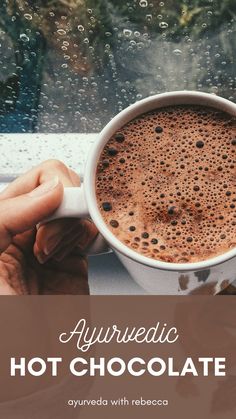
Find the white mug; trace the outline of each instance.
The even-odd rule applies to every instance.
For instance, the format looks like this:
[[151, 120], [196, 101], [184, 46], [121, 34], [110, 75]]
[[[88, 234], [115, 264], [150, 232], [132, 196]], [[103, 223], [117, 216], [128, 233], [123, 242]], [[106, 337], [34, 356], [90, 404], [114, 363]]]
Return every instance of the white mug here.
[[196, 105], [209, 106], [226, 112], [231, 115], [236, 116], [236, 104], [215, 95], [200, 92], [188, 91], [176, 91], [152, 96], [135, 103], [122, 111], [107, 124], [100, 134], [90, 153], [86, 166], [83, 185], [79, 188], [65, 188], [63, 202], [52, 218], [71, 217], [91, 217], [101, 234], [95, 244], [95, 252], [103, 250], [104, 240], [116, 254], [135, 281], [147, 291], [153, 294], [172, 295], [197, 294], [216, 294], [236, 279], [236, 247], [218, 256], [202, 261], [191, 263], [171, 263], [149, 258], [131, 249], [122, 243], [109, 229], [103, 219], [97, 203], [95, 189], [95, 181], [96, 169], [99, 157], [105, 145], [112, 135], [123, 126], [137, 116], [155, 109], [173, 105]]

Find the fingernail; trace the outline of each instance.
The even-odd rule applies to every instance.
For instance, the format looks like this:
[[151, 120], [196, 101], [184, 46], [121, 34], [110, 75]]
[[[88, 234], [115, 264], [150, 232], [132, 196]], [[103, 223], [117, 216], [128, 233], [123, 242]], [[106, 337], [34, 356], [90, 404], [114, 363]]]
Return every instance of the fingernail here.
[[46, 255], [50, 255], [53, 251], [58, 245], [62, 240], [64, 238], [60, 235], [56, 235], [52, 237], [51, 237], [46, 244], [43, 250]]
[[38, 261], [40, 264], [44, 264], [46, 261], [47, 260], [48, 256], [43, 253], [39, 253], [36, 257]]
[[55, 188], [58, 185], [59, 181], [58, 177], [56, 176], [50, 180], [44, 183], [43, 183], [35, 189], [28, 194], [31, 197], [36, 198], [48, 193], [49, 192]]

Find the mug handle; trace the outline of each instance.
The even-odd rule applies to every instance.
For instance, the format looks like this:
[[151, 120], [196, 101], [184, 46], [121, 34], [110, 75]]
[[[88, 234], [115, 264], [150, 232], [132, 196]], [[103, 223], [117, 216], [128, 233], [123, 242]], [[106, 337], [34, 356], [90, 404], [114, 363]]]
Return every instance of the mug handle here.
[[[79, 187], [69, 187], [64, 189], [64, 196], [61, 204], [55, 212], [49, 217], [43, 221], [43, 225], [44, 224], [53, 220], [63, 218], [89, 218], [89, 213], [85, 197], [83, 184]], [[112, 252], [102, 235], [99, 232], [96, 238], [88, 249], [86, 253], [90, 256]]]

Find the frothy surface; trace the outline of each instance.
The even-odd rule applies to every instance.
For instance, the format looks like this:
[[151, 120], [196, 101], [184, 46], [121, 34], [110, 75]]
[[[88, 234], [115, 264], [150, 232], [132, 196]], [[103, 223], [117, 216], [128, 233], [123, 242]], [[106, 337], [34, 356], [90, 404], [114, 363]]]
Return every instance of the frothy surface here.
[[236, 119], [222, 112], [211, 108], [199, 106], [172, 106], [144, 114], [127, 124], [109, 140], [102, 153], [97, 167], [96, 186], [97, 197], [102, 216], [112, 232], [119, 240], [132, 249], [148, 257], [174, 263], [186, 263], [204, 260], [221, 254], [236, 246]]

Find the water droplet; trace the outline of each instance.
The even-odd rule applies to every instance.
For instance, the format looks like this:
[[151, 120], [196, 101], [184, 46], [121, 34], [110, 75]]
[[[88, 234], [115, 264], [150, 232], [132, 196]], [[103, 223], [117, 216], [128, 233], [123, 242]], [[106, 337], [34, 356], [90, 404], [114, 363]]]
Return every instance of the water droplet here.
[[32, 15], [31, 15], [27, 13], [25, 14], [24, 15], [25, 19], [30, 20], [32, 20]]
[[163, 22], [163, 21], [159, 23], [159, 27], [162, 29], [164, 29], [168, 28], [168, 23], [167, 22]]
[[144, 48], [144, 43], [143, 42], [139, 42], [138, 44], [137, 42], [137, 48], [140, 50]]
[[20, 39], [24, 42], [28, 42], [29, 40], [29, 38], [26, 34], [22, 33], [24, 34], [20, 34]]
[[144, 8], [148, 6], [148, 1], [146, 0], [140, 0], [139, 4], [141, 8], [142, 6]]
[[63, 29], [58, 29], [57, 32], [59, 35], [65, 35], [66, 33], [67, 32]]
[[82, 25], [78, 25], [78, 27], [77, 27], [80, 32], [83, 32], [84, 30], [84, 26]]
[[132, 35], [132, 31], [128, 29], [124, 29], [123, 32], [124, 36], [129, 37]]
[[182, 51], [179, 49], [175, 49], [174, 48], [173, 53], [178, 56], [182, 54]]

